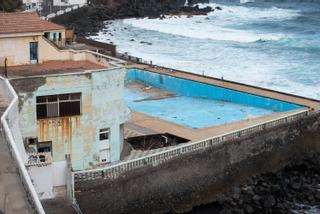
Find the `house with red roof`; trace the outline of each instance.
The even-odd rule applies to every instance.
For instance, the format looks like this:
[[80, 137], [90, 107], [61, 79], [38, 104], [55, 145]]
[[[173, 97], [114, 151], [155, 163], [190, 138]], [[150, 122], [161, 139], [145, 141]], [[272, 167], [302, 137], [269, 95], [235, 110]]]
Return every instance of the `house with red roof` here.
[[42, 19], [34, 12], [18, 12], [14, 13], [0, 13], [0, 67], [5, 65], [10, 66], [30, 64], [40, 64], [44, 61], [47, 61], [49, 56], [51, 60], [59, 58], [59, 54], [56, 50], [57, 48], [61, 48], [65, 46], [65, 28], [62, 26]]

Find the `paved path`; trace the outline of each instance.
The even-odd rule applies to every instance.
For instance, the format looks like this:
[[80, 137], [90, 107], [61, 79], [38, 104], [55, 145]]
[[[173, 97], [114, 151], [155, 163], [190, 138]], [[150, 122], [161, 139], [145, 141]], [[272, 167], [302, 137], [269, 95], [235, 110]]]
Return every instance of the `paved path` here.
[[[9, 153], [8, 145], [6, 144], [0, 129], [0, 213], [10, 214], [27, 213], [32, 213], [30, 205], [27, 200], [25, 192], [21, 182], [13, 160]], [[9, 103], [0, 92], [0, 117], [7, 107]]]

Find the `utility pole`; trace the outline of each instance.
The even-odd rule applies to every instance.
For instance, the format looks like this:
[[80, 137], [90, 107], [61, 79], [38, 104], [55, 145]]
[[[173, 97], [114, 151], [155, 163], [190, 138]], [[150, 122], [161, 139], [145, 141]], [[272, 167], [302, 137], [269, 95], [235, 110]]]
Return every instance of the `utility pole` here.
[[7, 59], [5, 56], [5, 63], [4, 74], [6, 78], [8, 78], [7, 67]]

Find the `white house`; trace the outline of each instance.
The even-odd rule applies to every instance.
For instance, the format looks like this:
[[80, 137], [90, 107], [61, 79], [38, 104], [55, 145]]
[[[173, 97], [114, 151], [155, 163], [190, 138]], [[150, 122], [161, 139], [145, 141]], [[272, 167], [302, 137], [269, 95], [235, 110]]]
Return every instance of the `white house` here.
[[87, 0], [53, 0], [53, 6], [65, 6], [78, 5], [82, 5], [80, 6], [87, 4]]

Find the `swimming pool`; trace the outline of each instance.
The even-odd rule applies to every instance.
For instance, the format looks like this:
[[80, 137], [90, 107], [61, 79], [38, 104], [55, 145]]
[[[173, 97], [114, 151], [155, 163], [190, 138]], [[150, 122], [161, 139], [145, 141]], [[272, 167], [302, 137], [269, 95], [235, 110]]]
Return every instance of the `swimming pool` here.
[[125, 98], [129, 107], [133, 110], [139, 112], [171, 122], [192, 128], [203, 128], [233, 122], [244, 120], [250, 118], [271, 114], [275, 112], [280, 112], [298, 109], [303, 106], [301, 106], [286, 102], [250, 94], [194, 81], [137, 69], [130, 69], [127, 71], [126, 82], [140, 82], [176, 94], [174, 97], [166, 97], [159, 99], [149, 99], [147, 94], [127, 88], [125, 90]]

